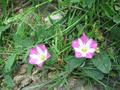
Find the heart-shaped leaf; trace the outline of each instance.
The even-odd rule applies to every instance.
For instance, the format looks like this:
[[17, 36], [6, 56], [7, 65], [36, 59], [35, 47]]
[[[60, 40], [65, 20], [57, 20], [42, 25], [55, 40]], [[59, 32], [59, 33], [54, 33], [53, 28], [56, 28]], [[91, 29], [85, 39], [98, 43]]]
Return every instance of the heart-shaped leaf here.
[[72, 72], [72, 71], [83, 63], [85, 59], [78, 59], [74, 57], [70, 56], [72, 57], [67, 58], [67, 62], [68, 60], [66, 67], [65, 67], [67, 72]]
[[96, 79], [99, 80], [103, 79], [104, 75], [101, 71], [94, 69], [85, 69], [87, 70], [83, 70], [83, 73], [87, 76], [96, 80]]
[[102, 53], [97, 56], [92, 60], [94, 65], [101, 71], [104, 73], [109, 73], [109, 72], [111, 69], [111, 64], [110, 59], [107, 53], [105, 52], [100, 52]]

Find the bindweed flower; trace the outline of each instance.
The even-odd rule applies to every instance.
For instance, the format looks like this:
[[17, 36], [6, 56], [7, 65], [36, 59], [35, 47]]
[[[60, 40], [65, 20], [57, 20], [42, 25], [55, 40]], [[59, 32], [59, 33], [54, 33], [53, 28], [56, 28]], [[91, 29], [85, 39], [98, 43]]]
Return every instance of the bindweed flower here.
[[75, 53], [75, 57], [78, 58], [90, 58], [91, 59], [94, 55], [95, 52], [97, 48], [97, 42], [92, 39], [87, 37], [85, 33], [82, 34], [84, 35], [80, 36], [82, 37], [78, 39], [73, 41], [72, 44], [73, 49], [74, 47]]
[[49, 53], [47, 47], [43, 44], [39, 44], [41, 45], [37, 45], [36, 47], [31, 48], [29, 56], [29, 63], [32, 64], [38, 65], [38, 67], [42, 67], [45, 62], [45, 61], [49, 59], [51, 55]]

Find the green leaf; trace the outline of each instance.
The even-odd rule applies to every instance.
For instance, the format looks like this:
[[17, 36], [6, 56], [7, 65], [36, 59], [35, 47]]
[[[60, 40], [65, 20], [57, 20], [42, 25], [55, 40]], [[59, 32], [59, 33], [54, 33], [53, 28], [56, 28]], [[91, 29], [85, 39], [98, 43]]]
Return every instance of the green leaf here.
[[110, 30], [110, 34], [112, 38], [110, 39], [113, 40], [119, 41], [120, 39], [120, 28], [117, 26], [115, 27]]
[[32, 73], [33, 65], [29, 64], [28, 63], [27, 72], [30, 76]]
[[84, 7], [88, 6], [86, 7], [91, 8], [93, 3], [96, 1], [94, 0], [82, 0], [82, 6]]
[[7, 72], [11, 70], [11, 68], [13, 65], [15, 61], [16, 54], [11, 54], [13, 55], [9, 56], [7, 61], [5, 65], [5, 69]]
[[44, 27], [40, 27], [40, 29], [35, 32], [36, 34], [36, 36], [39, 42], [43, 41], [43, 39], [46, 39], [54, 35], [55, 33], [54, 29], [53, 28], [48, 30], [47, 31]]
[[2, 0], [1, 4], [2, 2], [2, 11], [4, 18], [6, 16], [7, 12], [7, 1], [9, 0]]
[[85, 75], [96, 80], [96, 79], [101, 80], [102, 80], [104, 76], [103, 73], [98, 70], [94, 69], [87, 69], [82, 71], [84, 72], [82, 73], [85, 73]]
[[10, 75], [4, 75], [4, 80], [8, 87], [12, 87], [11, 88], [15, 86], [14, 82]]
[[0, 73], [1, 75], [3, 70], [4, 64], [4, 60], [0, 58]]
[[28, 32], [27, 29], [27, 24], [26, 26], [23, 22], [19, 24], [17, 28], [17, 32], [14, 34], [18, 35], [23, 38], [26, 37], [26, 33]]
[[4, 62], [0, 57], [0, 65], [4, 64]]
[[23, 22], [22, 22], [18, 25], [17, 30], [17, 31], [14, 36], [15, 46], [18, 47], [31, 47], [33, 45], [34, 41], [33, 39], [35, 39], [29, 34], [31, 33], [28, 26]]
[[64, 0], [64, 4], [69, 5], [71, 0]]
[[79, 3], [81, 1], [79, 0], [71, 0], [72, 3]]
[[120, 24], [120, 16], [118, 15], [114, 15], [113, 17], [113, 21], [118, 24], [119, 22]]
[[118, 11], [120, 10], [120, 6], [116, 5], [115, 6], [115, 10]]
[[109, 73], [109, 72], [111, 69], [111, 64], [110, 59], [107, 53], [106, 52], [102, 52], [98, 55], [92, 60], [94, 65], [101, 71], [104, 73]]
[[23, 57], [23, 62], [25, 63], [29, 62], [26, 60], [28, 60], [29, 50], [28, 48]]
[[71, 57], [67, 58], [67, 62], [68, 60], [66, 67], [65, 66], [66, 71], [70, 73], [71, 72], [76, 68], [80, 66], [82, 63], [83, 65], [83, 63], [85, 59], [78, 59], [74, 57], [70, 56]]
[[3, 32], [9, 28], [11, 26], [9, 25], [5, 26], [0, 26], [0, 37], [1, 39], [2, 32]]
[[15, 46], [18, 47], [31, 47], [34, 43], [33, 39], [31, 37], [21, 38], [19, 35], [15, 35], [14, 38], [15, 42]]
[[102, 8], [104, 12], [107, 17], [112, 18], [115, 14], [115, 10], [114, 12], [113, 6], [112, 8], [109, 4], [106, 4], [102, 5]]
[[47, 1], [52, 2], [54, 0], [49, 0]]

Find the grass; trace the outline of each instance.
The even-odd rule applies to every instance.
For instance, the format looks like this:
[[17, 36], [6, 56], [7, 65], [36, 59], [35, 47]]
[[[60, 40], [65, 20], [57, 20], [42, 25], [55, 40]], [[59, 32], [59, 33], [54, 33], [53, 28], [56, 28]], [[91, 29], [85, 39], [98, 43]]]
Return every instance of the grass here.
[[[41, 84], [38, 83], [34, 85], [23, 88], [23, 90], [27, 90], [29, 89], [34, 90], [34, 88], [41, 88], [46, 87], [50, 90], [53, 90], [54, 87], [57, 87], [62, 84], [68, 90], [67, 86], [69, 85], [69, 79], [72, 77], [76, 77], [86, 82], [90, 85], [94, 86], [96, 83], [102, 86], [106, 90], [116, 90], [119, 85], [120, 67], [119, 69], [120, 60], [119, 62], [120, 54], [119, 56], [120, 50], [119, 48], [120, 44], [120, 35], [119, 37], [120, 32], [119, 27], [120, 29], [120, 16], [119, 18], [120, 10], [119, 1], [117, 0], [63, 0], [58, 1], [54, 0], [46, 0], [44, 3], [44, 0], [40, 1], [32, 0], [24, 0], [25, 2], [18, 6], [19, 10], [16, 11], [16, 5], [13, 5], [17, 2], [14, 0], [12, 1], [2, 0], [2, 5], [0, 8], [2, 8], [2, 12], [0, 22], [0, 75], [4, 81], [0, 88], [7, 86], [7, 87], [12, 89], [15, 85], [13, 78], [15, 73], [13, 72], [17, 70], [16, 66], [20, 64], [19, 62], [24, 64], [28, 64], [28, 73], [32, 73], [33, 68], [36, 68], [36, 66], [30, 65], [28, 63], [28, 59], [29, 49], [41, 43], [46, 44], [48, 48], [52, 55], [50, 61], [46, 62], [44, 68], [40, 74], [43, 76], [48, 73], [53, 72], [53, 68], [57, 74], [55, 74], [54, 78], [48, 81]], [[78, 60], [74, 57], [74, 53], [71, 46], [72, 41], [81, 36], [84, 31], [89, 37], [90, 37], [98, 41], [99, 45], [100, 52], [91, 60], [82, 59]], [[63, 18], [59, 20], [54, 20], [50, 19], [47, 23], [45, 20], [46, 16], [50, 17], [52, 11], [63, 15]], [[25, 4], [29, 2], [28, 6]]]

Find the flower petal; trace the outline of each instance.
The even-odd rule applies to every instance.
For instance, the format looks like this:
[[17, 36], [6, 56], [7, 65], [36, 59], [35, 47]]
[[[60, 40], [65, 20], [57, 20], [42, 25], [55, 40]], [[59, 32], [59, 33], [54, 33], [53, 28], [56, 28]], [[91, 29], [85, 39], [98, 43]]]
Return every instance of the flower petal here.
[[84, 42], [81, 42], [83, 41], [79, 38], [78, 40], [80, 47], [84, 47]]
[[37, 59], [29, 58], [29, 63], [32, 64], [37, 64], [38, 59], [37, 61]]
[[78, 52], [75, 52], [75, 57], [78, 58], [82, 58], [83, 56], [82, 57], [82, 53]]
[[97, 50], [93, 48], [90, 48], [88, 52], [93, 53]]
[[90, 47], [91, 43], [92, 45], [93, 39], [88, 39], [87, 44], [86, 42], [86, 46]]
[[40, 59], [36, 61], [36, 64], [40, 64], [46, 61], [47, 60], [42, 60]]
[[39, 46], [36, 46], [37, 50], [39, 53], [39, 55], [42, 54], [43, 51], [42, 50]]
[[36, 54], [30, 54], [30, 56], [29, 54], [30, 58], [37, 59], [39, 59], [39, 56]]
[[91, 45], [90, 46], [91, 48], [95, 48], [96, 50], [97, 46], [97, 42], [96, 41], [92, 41]]
[[97, 42], [92, 39], [89, 39], [86, 45], [90, 47], [91, 48], [95, 48], [96, 50], [97, 46]]
[[30, 54], [38, 54], [38, 52], [36, 48], [31, 48], [30, 50]]
[[43, 44], [41, 44], [37, 46], [39, 51], [40, 48], [43, 52], [44, 51], [47, 50], [46, 46]]
[[49, 53], [47, 53], [46, 57], [48, 60], [51, 56]]
[[92, 59], [91, 58], [95, 55], [92, 53], [88, 53], [87, 55], [86, 53], [86, 58]]
[[81, 45], [79, 45], [79, 41], [78, 40], [74, 40], [73, 42], [72, 40], [72, 46], [73, 48], [77, 48]]
[[82, 41], [85, 45], [89, 39], [85, 33], [83, 33], [83, 36], [82, 34], [81, 38]]

